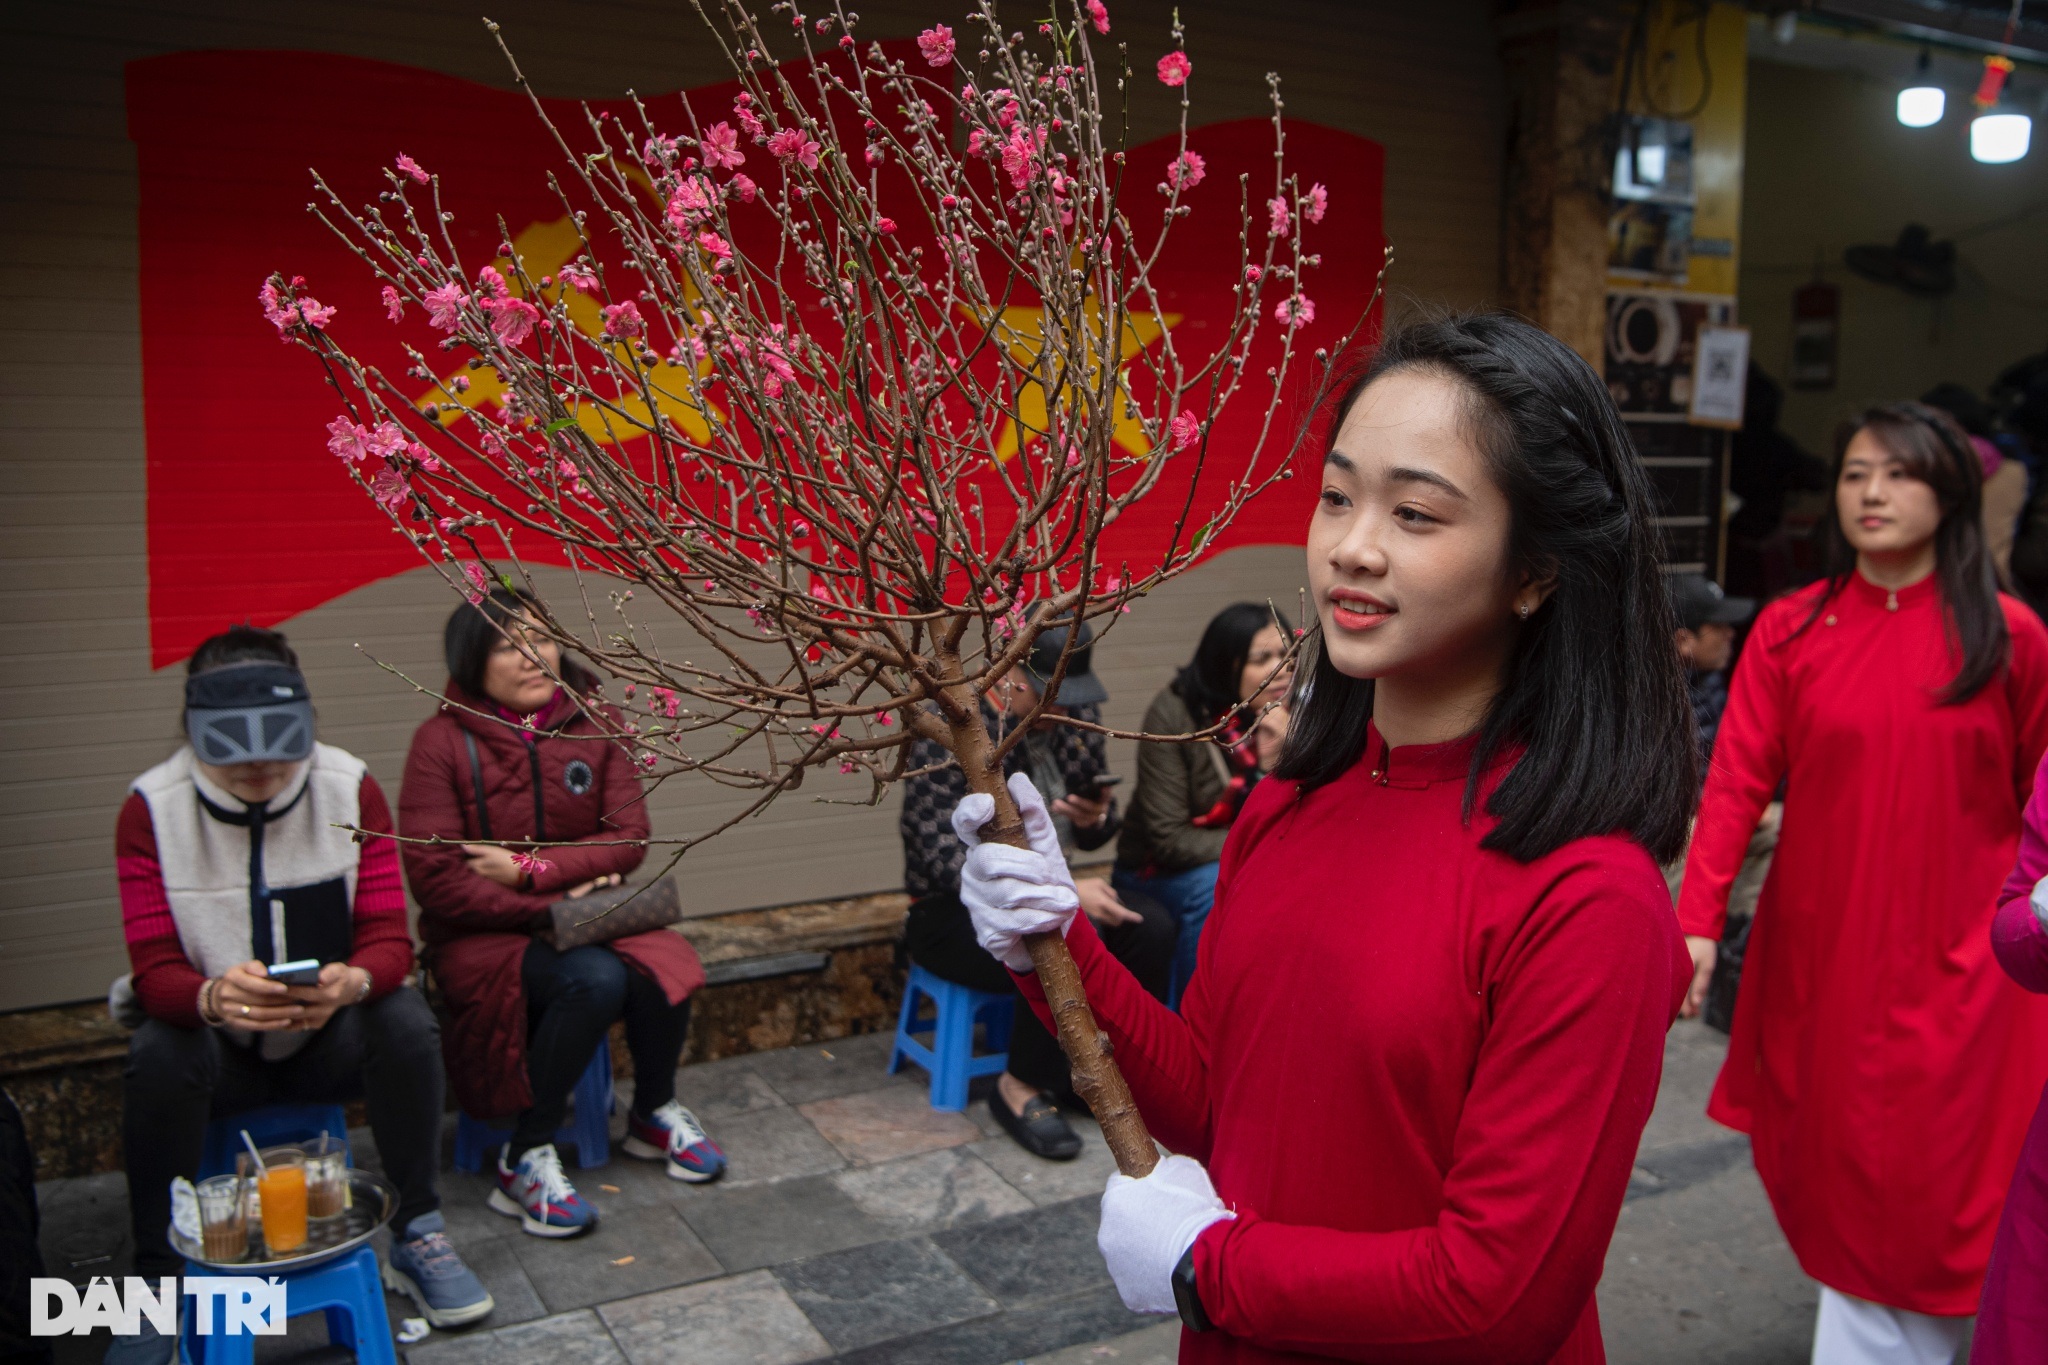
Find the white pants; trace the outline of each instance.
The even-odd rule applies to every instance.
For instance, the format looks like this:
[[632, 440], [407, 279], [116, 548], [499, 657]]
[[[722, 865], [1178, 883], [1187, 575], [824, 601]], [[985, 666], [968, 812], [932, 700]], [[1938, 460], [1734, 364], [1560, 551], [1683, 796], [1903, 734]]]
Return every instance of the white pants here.
[[1813, 1365], [1951, 1365], [1972, 1320], [1966, 1317], [1939, 1317], [1873, 1303], [1821, 1286], [1812, 1357]]

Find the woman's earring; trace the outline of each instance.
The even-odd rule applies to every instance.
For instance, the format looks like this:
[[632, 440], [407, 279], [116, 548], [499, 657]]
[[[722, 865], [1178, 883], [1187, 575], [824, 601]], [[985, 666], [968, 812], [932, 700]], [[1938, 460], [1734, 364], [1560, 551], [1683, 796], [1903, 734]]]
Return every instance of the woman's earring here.
[[1531, 607], [1526, 603], [1522, 603], [1519, 608], [1519, 613], [1522, 620], [1527, 621], [1531, 612]]

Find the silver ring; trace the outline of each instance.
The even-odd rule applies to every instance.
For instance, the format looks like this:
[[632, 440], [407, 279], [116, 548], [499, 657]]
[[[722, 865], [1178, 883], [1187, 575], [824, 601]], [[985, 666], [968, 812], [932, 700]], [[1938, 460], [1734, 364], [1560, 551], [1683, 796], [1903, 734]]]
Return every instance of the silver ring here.
[[241, 1007], [241, 1015], [246, 1018], [250, 1016], [251, 1012], [251, 1007], [244, 1003]]

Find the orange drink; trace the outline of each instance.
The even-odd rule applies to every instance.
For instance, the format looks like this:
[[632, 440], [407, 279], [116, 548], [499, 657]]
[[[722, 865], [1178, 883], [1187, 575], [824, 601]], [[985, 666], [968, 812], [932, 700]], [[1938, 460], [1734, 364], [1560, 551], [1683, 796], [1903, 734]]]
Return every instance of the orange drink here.
[[266, 1169], [257, 1181], [261, 1203], [261, 1220], [267, 1252], [272, 1256], [291, 1252], [303, 1247], [308, 1239], [308, 1190], [302, 1153], [294, 1151], [267, 1151], [263, 1154]]

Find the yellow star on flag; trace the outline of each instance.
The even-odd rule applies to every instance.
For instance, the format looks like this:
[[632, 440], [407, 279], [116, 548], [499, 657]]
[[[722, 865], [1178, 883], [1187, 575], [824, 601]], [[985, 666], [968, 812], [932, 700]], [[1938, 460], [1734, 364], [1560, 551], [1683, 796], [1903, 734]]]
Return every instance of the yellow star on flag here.
[[[1141, 458], [1150, 454], [1153, 446], [1125, 401], [1129, 395], [1124, 366], [1181, 321], [1183, 315], [1168, 312], [1159, 316], [1134, 312], [1128, 315], [1119, 340], [1118, 379], [1114, 441], [1124, 451]], [[1046, 353], [1045, 308], [1036, 306], [1006, 306], [992, 322], [991, 332], [1017, 366], [1030, 373], [1040, 373], [1053, 362]], [[1036, 381], [1023, 384], [1016, 395], [1015, 418], [1006, 418], [997, 436], [994, 459], [1003, 463], [1016, 456], [1024, 438], [1044, 438], [1049, 426], [1050, 411], [1044, 382]], [[1100, 303], [1089, 302], [1087, 324], [1089, 338], [1097, 337], [1103, 329]], [[1072, 400], [1064, 393], [1061, 402]]]

